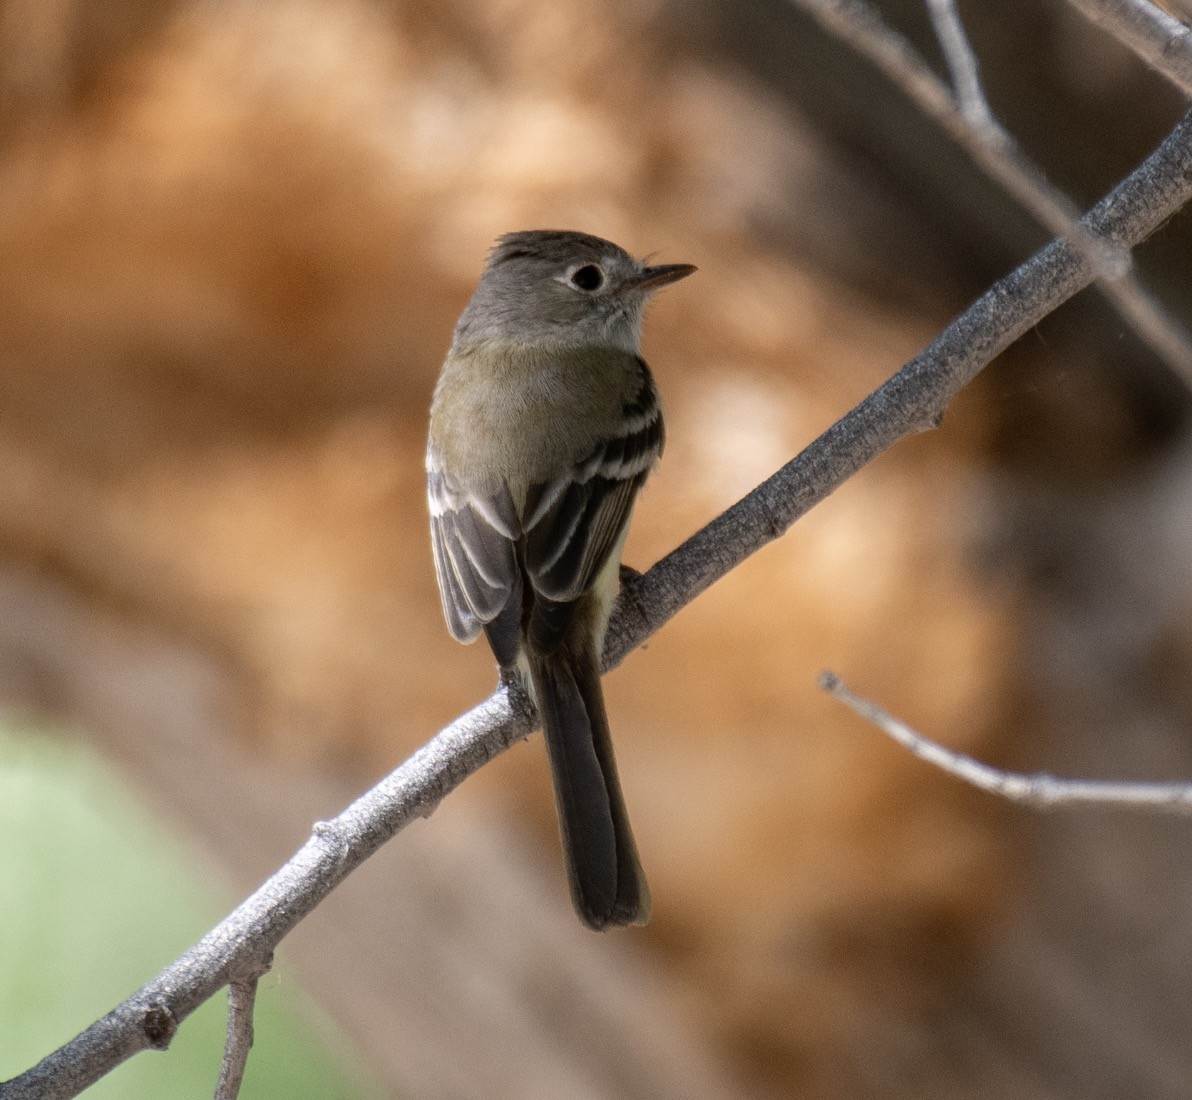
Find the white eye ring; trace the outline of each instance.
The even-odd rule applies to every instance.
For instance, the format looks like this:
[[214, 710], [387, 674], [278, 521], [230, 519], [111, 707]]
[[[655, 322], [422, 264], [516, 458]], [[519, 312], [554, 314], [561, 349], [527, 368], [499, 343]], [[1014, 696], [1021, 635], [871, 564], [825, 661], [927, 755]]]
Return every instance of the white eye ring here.
[[598, 264], [588, 263], [578, 267], [568, 275], [568, 282], [575, 288], [588, 293], [598, 291], [605, 284], [605, 274]]

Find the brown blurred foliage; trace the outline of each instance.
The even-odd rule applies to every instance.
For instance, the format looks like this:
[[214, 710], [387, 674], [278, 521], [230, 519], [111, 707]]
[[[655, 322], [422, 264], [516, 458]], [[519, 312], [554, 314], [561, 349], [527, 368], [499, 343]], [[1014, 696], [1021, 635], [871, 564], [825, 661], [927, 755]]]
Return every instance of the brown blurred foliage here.
[[[514, 228], [573, 226], [702, 270], [652, 308], [646, 343], [670, 415], [669, 452], [639, 507], [627, 558], [642, 568], [784, 461], [929, 339], [950, 292], [903, 271], [875, 295], [875, 253], [915, 241], [918, 221], [886, 217], [899, 208], [770, 88], [729, 64], [666, 6], [573, 0], [378, 4], [357, 0], [36, 5], [29, 0], [5, 8], [0, 237], [0, 555], [29, 564], [105, 612], [160, 628], [216, 656], [244, 707], [238, 735], [279, 755], [361, 775], [391, 766], [492, 686], [488, 654], [456, 648], [440, 621], [425, 531], [422, 460], [427, 399], [451, 330], [494, 236]], [[625, 783], [657, 906], [647, 945], [677, 978], [687, 1018], [753, 1082], [828, 1097], [885, 1079], [891, 1096], [930, 1094], [923, 1025], [936, 991], [1000, 920], [1014, 885], [997, 814], [891, 748], [813, 690], [815, 672], [829, 665], [910, 721], [969, 751], [990, 752], [992, 726], [1013, 711], [1020, 593], [974, 556], [993, 523], [989, 458], [1001, 420], [988, 391], [962, 397], [943, 432], [902, 445], [683, 613], [607, 684]], [[538, 745], [518, 749], [474, 786], [523, 809], [551, 845], [555, 826]], [[837, 250], [839, 264], [813, 264], [790, 253], [799, 239]], [[887, 227], [873, 254], [839, 219]], [[947, 243], [920, 241], [919, 256], [946, 253]]]

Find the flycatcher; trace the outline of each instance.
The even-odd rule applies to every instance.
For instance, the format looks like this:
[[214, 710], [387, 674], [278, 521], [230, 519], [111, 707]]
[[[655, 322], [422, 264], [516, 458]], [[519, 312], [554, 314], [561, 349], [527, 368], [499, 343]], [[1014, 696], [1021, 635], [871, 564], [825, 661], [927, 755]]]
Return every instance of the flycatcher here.
[[504, 235], [492, 251], [475, 293], [460, 318], [432, 402], [427, 462], [431, 531], [437, 578], [448, 628], [459, 642], [471, 643], [483, 630], [504, 675], [519, 677], [538, 708], [543, 723], [572, 897], [579, 916], [593, 929], [647, 922], [651, 902], [621, 794], [601, 690], [599, 663], [608, 618], [618, 589], [620, 560], [635, 497], [663, 450], [664, 426], [653, 378], [639, 351], [643, 310], [652, 293], [696, 270], [688, 264], [648, 266], [609, 241], [577, 232], [527, 231]]

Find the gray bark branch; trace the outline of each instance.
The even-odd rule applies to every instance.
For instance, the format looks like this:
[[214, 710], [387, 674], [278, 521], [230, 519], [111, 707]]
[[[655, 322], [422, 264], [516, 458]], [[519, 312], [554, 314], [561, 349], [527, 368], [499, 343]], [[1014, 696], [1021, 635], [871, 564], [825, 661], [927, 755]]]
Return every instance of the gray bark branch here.
[[1157, 71], [1177, 86], [1188, 96], [1192, 96], [1192, 31], [1172, 15], [1148, 0], [1069, 0], [1087, 19], [1113, 35]]
[[1192, 783], [1111, 781], [1061, 778], [1041, 773], [1027, 774], [1001, 770], [925, 737], [870, 700], [853, 693], [833, 672], [823, 672], [820, 677], [820, 686], [918, 757], [977, 788], [1013, 801], [1045, 809], [1056, 807], [1097, 806], [1192, 815]]
[[977, 61], [967, 38], [954, 0], [927, 0], [927, 7], [939, 43], [949, 70], [960, 109], [970, 127], [979, 133], [984, 132], [985, 141], [1000, 141], [1001, 135], [981, 84]]
[[254, 1042], [254, 1011], [259, 979], [269, 968], [272, 962], [265, 962], [252, 974], [232, 981], [228, 987], [228, 1016], [225, 1046], [214, 1100], [238, 1100], [249, 1054]]
[[[820, 26], [866, 58], [948, 134], [988, 176], [1005, 189], [1050, 232], [1067, 237], [1094, 265], [1099, 288], [1122, 319], [1187, 384], [1192, 387], [1192, 339], [1180, 322], [1170, 315], [1132, 272], [1129, 253], [1085, 232], [1075, 206], [1022, 151], [992, 114], [980, 86], [976, 66], [954, 6], [945, 0], [929, 0], [929, 10], [948, 63], [960, 82], [955, 96], [904, 36], [888, 27], [867, 0], [788, 0], [794, 6], [810, 15]], [[1072, 0], [1078, 3], [1113, 7], [1102, 0]], [[1115, 34], [1122, 29], [1110, 24]]]

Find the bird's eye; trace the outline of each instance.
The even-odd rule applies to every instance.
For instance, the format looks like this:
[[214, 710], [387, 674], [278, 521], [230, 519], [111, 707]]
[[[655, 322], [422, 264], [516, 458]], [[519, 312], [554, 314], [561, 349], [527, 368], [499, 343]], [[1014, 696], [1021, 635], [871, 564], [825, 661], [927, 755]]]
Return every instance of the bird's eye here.
[[604, 281], [604, 275], [598, 266], [590, 264], [578, 268], [570, 277], [572, 284], [580, 290], [591, 292], [599, 289]]

